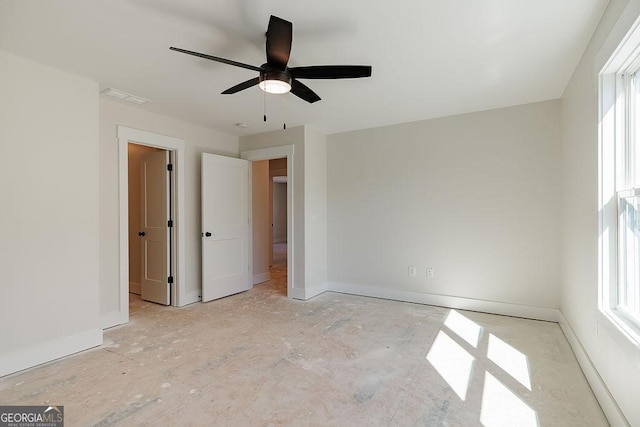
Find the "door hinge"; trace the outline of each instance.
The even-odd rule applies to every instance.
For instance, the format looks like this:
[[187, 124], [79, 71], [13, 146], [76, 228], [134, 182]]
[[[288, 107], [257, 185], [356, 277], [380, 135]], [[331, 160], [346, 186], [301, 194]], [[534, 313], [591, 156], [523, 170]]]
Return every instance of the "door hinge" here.
[[167, 163], [167, 169], [168, 171], [172, 171], [173, 170], [173, 166], [170, 162], [168, 165]]
[[174, 278], [173, 276], [169, 276], [168, 278], [168, 282], [169, 284], [173, 284], [174, 282]]
[[168, 226], [169, 228], [173, 227], [173, 220], [168, 220]]

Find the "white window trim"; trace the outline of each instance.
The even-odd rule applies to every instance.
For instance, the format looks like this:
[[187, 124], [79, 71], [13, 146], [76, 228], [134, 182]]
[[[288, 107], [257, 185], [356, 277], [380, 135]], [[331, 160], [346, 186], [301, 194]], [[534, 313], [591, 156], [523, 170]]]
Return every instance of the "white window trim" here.
[[616, 335], [640, 350], [640, 328], [623, 308], [618, 306], [618, 241], [619, 201], [620, 195], [617, 189], [623, 187], [623, 183], [629, 182], [628, 177], [623, 175], [629, 168], [615, 167], [623, 164], [626, 160], [625, 152], [628, 148], [626, 144], [627, 138], [625, 125], [627, 106], [621, 74], [637, 63], [640, 56], [640, 19], [635, 23], [603, 67], [598, 76], [599, 106], [599, 162], [598, 166], [599, 180], [598, 206], [599, 210], [598, 262], [599, 270], [598, 315], [600, 322]]

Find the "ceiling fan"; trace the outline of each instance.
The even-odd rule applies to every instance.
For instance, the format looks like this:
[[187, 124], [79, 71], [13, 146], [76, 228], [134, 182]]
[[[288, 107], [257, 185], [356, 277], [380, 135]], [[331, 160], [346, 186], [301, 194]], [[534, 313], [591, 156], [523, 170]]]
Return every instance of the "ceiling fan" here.
[[271, 15], [266, 34], [266, 52], [267, 62], [259, 67], [205, 54], [170, 46], [171, 50], [259, 72], [259, 76], [238, 84], [222, 92], [222, 94], [233, 94], [257, 85], [266, 92], [270, 93], [281, 94], [289, 92], [308, 102], [313, 103], [321, 99], [315, 92], [297, 79], [337, 79], [371, 77], [372, 66], [356, 65], [323, 65], [319, 66], [287, 67], [291, 50], [292, 38], [292, 23], [281, 18]]

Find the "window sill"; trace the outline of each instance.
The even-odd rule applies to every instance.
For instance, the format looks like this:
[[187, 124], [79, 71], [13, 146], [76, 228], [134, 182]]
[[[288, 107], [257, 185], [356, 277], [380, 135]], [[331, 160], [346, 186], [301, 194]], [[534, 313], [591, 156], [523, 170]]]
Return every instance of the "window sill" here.
[[603, 310], [598, 310], [598, 317], [597, 321], [598, 325], [603, 326], [616, 341], [627, 348], [640, 352], [640, 328], [639, 328], [629, 321], [620, 313], [614, 309], [607, 309]]

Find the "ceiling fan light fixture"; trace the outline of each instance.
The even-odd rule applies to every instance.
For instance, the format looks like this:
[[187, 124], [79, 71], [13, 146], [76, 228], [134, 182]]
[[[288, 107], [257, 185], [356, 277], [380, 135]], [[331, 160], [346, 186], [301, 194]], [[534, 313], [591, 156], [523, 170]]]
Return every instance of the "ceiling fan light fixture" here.
[[278, 80], [265, 80], [259, 83], [259, 87], [264, 91], [268, 93], [275, 94], [283, 94], [288, 92], [291, 90], [291, 86], [286, 82]]
[[277, 94], [284, 94], [289, 92], [308, 103], [314, 103], [322, 99], [313, 91], [298, 79], [346, 79], [366, 77], [371, 77], [371, 65], [321, 65], [288, 68], [292, 42], [292, 23], [272, 15], [269, 20], [266, 36], [266, 62], [259, 67], [223, 58], [171, 46], [170, 50], [253, 71], [259, 73], [259, 75], [229, 88], [220, 93], [224, 95], [233, 94], [253, 87], [257, 85], [266, 93]]
[[259, 87], [264, 91], [268, 93], [275, 94], [285, 94], [291, 90], [291, 78], [286, 72], [274, 71], [265, 71], [261, 73], [260, 78]]

